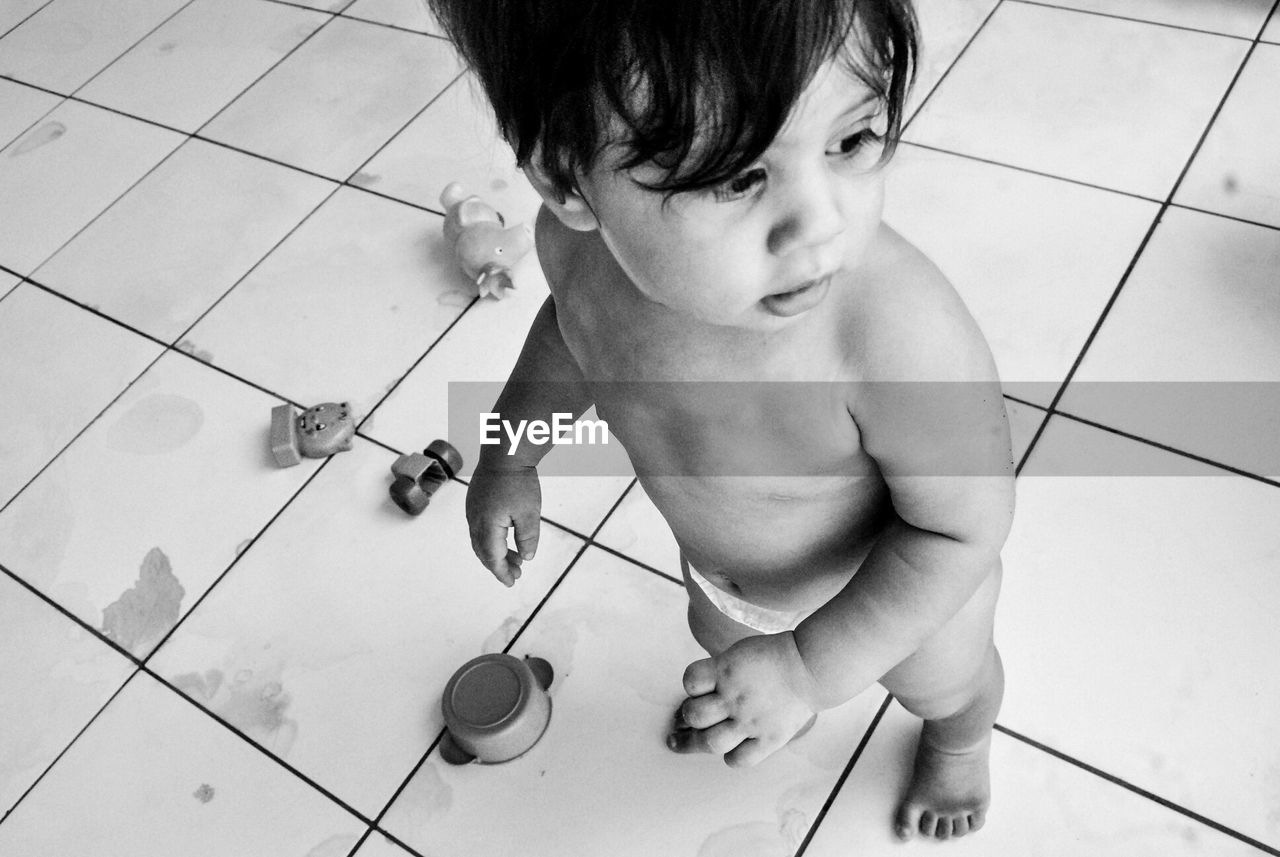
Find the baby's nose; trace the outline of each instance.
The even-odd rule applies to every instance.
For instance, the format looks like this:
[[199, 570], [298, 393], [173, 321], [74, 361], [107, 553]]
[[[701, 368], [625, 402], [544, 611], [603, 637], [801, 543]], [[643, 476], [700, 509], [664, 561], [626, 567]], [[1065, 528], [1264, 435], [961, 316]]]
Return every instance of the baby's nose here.
[[845, 219], [834, 188], [828, 183], [811, 180], [788, 197], [787, 204], [768, 235], [769, 251], [775, 255], [785, 255], [795, 250], [820, 248], [829, 244], [842, 234], [845, 227]]

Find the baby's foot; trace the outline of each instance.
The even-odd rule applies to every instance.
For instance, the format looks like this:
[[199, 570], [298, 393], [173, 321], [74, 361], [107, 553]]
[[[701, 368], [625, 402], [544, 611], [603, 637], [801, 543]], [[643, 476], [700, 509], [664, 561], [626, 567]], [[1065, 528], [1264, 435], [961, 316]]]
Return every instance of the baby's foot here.
[[965, 751], [953, 751], [934, 748], [923, 734], [917, 752], [912, 779], [907, 794], [899, 808], [895, 825], [897, 834], [903, 840], [910, 839], [917, 831], [924, 836], [945, 839], [976, 831], [985, 824], [985, 814], [990, 802], [989, 757], [991, 738], [989, 734], [980, 743]]

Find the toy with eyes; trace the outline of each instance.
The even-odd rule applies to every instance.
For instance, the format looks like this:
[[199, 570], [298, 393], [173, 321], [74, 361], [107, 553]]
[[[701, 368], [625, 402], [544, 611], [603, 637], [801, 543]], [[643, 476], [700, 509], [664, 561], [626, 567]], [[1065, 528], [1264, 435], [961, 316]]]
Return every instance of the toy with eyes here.
[[533, 248], [533, 230], [528, 224], [506, 227], [504, 218], [497, 210], [477, 196], [466, 194], [461, 184], [453, 181], [444, 190], [439, 199], [446, 213], [443, 229], [446, 242], [452, 249], [464, 273], [476, 284], [480, 296], [504, 297], [507, 290], [515, 287], [510, 271], [518, 260]]
[[295, 415], [292, 405], [282, 404], [273, 408], [270, 441], [273, 456], [280, 467], [297, 465], [302, 457], [323, 458], [341, 451], [351, 450], [355, 430], [355, 420], [348, 402], [336, 403], [328, 402], [307, 409], [300, 415]]

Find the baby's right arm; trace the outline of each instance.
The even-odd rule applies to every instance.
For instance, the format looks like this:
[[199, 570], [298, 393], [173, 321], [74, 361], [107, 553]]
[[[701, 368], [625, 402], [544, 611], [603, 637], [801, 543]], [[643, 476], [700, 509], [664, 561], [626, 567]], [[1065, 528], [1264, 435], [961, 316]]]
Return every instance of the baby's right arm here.
[[[466, 511], [473, 550], [482, 563], [507, 587], [519, 578], [521, 561], [533, 559], [538, 542], [541, 498], [536, 466], [551, 445], [531, 443], [525, 435], [513, 451], [506, 436], [500, 444], [483, 446], [468, 489]], [[592, 403], [580, 369], [564, 342], [557, 323], [555, 300], [549, 296], [533, 323], [515, 367], [493, 410], [515, 425], [521, 420], [542, 420], [550, 424], [555, 413], [572, 413], [575, 420], [588, 410]], [[517, 550], [507, 549], [507, 533], [514, 526]]]

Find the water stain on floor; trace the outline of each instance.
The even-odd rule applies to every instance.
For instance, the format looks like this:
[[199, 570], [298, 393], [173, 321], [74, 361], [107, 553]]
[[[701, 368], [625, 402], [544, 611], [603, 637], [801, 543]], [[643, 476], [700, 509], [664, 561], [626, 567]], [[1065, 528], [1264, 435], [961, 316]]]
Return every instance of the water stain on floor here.
[[157, 393], [142, 398], [127, 409], [107, 430], [106, 443], [112, 449], [140, 455], [151, 455], [171, 452], [185, 445], [199, 433], [204, 421], [203, 409], [198, 403], [184, 396], [162, 393]]
[[135, 655], [144, 654], [147, 647], [157, 642], [177, 624], [185, 591], [173, 572], [169, 559], [158, 546], [148, 552], [141, 565], [137, 582], [103, 611], [102, 631], [107, 637]]
[[67, 129], [66, 125], [58, 121], [48, 121], [27, 134], [9, 153], [9, 157], [20, 157], [58, 140], [66, 133]]

